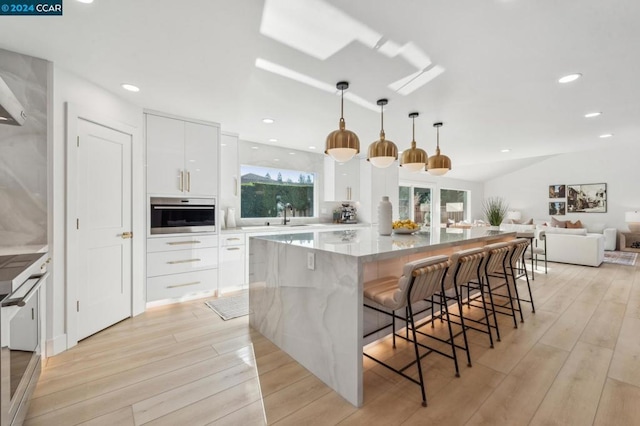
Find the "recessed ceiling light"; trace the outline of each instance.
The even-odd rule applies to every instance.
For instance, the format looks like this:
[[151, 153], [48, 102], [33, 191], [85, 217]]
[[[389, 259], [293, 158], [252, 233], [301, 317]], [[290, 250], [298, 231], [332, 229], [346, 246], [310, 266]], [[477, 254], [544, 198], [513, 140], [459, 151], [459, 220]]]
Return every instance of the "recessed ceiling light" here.
[[278, 139], [272, 138], [268, 140], [270, 141], [268, 142], [274, 142], [272, 143], [278, 142]]
[[312, 150], [315, 150], [317, 148], [314, 146], [309, 146], [308, 148]]
[[93, 3], [94, 0], [77, 0], [78, 2], [88, 4]]
[[279, 160], [280, 159], [276, 158], [272, 161], [278, 162]]
[[603, 134], [598, 137], [602, 138], [609, 138], [613, 136], [613, 134], [607, 133], [608, 134]]
[[289, 152], [289, 155], [294, 155], [297, 153], [293, 152]]
[[271, 124], [275, 122], [275, 120], [271, 118], [265, 118], [261, 121], [263, 121], [263, 123], [267, 124]]
[[591, 118], [599, 116], [603, 113], [600, 112], [591, 112], [593, 113], [588, 113], [583, 116], [586, 118]]
[[222, 148], [223, 147], [227, 146], [227, 144], [225, 143], [221, 143]]
[[562, 77], [557, 81], [560, 83], [568, 83], [576, 80], [583, 76], [579, 73], [573, 73], [575, 74], [570, 74]]
[[133, 92], [139, 92], [140, 90], [140, 88], [134, 85], [133, 85], [125, 83], [121, 85], [123, 89]]
[[503, 149], [499, 152], [506, 153], [510, 152], [510, 149]]
[[252, 146], [251, 149], [256, 150], [260, 149], [256, 146]]

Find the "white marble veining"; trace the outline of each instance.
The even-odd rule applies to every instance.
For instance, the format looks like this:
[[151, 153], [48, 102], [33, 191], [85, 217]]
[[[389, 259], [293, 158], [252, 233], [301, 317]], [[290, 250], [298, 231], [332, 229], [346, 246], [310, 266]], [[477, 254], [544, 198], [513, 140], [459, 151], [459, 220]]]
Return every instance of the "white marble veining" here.
[[418, 232], [414, 234], [393, 234], [389, 236], [379, 236], [376, 227], [331, 231], [314, 230], [309, 232], [290, 234], [267, 235], [259, 237], [298, 246], [312, 248], [318, 250], [358, 257], [362, 262], [375, 261], [423, 252], [427, 249], [437, 249], [450, 247], [464, 243], [471, 243], [495, 238], [496, 239], [515, 234], [515, 232], [499, 231], [492, 231], [485, 227], [480, 227], [468, 229], [450, 228], [433, 228], [428, 232]]
[[251, 246], [251, 273], [253, 277], [250, 286], [250, 325], [267, 337], [354, 405], [359, 406], [362, 402], [362, 387], [358, 385], [362, 378], [361, 343], [362, 290], [360, 285], [361, 267], [356, 259], [333, 253], [324, 253], [315, 257], [315, 270], [307, 270], [307, 251], [293, 246], [255, 238]]
[[[369, 227], [342, 231], [313, 231], [299, 233], [257, 236], [250, 238], [250, 281], [249, 286], [250, 324], [355, 406], [361, 406], [363, 400], [362, 365], [363, 329], [373, 330], [384, 323], [380, 316], [363, 310], [363, 289], [364, 281], [385, 275], [398, 275], [403, 263], [416, 256], [429, 256], [432, 251], [452, 249], [459, 245], [477, 244], [481, 245], [514, 236], [514, 233], [475, 229], [452, 233], [440, 228], [429, 234], [378, 236], [376, 228]], [[308, 263], [309, 255], [314, 258], [314, 267], [310, 268]]]
[[18, 246], [4, 247], [0, 246], [0, 256], [9, 255], [25, 254], [36, 253], [44, 253], [48, 252], [48, 245], [37, 244], [35, 245]]
[[35, 244], [46, 244], [47, 240], [47, 61], [0, 49], [0, 74], [14, 94], [24, 107], [27, 114], [27, 120], [23, 126], [0, 125], [0, 246], [8, 247]]

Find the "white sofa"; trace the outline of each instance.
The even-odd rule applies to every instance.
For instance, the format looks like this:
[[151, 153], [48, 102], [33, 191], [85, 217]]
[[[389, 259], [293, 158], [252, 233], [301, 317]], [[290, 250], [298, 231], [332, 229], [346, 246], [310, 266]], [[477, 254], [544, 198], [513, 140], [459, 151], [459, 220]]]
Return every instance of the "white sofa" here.
[[544, 232], [546, 237], [546, 246], [547, 260], [553, 262], [567, 263], [597, 267], [604, 261], [605, 240], [605, 235], [598, 233], [587, 233], [587, 229], [583, 228], [574, 229], [546, 227], [542, 227], [537, 233]]
[[517, 232], [521, 235], [534, 232], [537, 240], [534, 244], [538, 247], [545, 247], [545, 243], [540, 238], [540, 233], [544, 231], [546, 238], [547, 261], [592, 266], [598, 267], [604, 260], [604, 250], [615, 250], [616, 246], [617, 230], [613, 228], [606, 228], [602, 225], [595, 225], [588, 228], [558, 228], [539, 225], [511, 224], [503, 223], [500, 228], [505, 231]]

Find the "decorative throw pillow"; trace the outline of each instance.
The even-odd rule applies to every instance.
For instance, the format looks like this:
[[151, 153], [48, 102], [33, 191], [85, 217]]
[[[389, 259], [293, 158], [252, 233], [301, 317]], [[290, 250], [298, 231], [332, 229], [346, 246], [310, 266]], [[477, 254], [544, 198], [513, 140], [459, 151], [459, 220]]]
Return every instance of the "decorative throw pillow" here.
[[566, 228], [583, 228], [583, 225], [582, 225], [580, 220], [578, 220], [574, 223], [570, 222], [571, 221], [566, 221]]
[[567, 221], [560, 221], [552, 217], [551, 220], [551, 227], [564, 228], [568, 227], [566, 225]]
[[533, 220], [532, 218], [526, 221], [524, 220], [520, 220], [510, 219], [507, 223], [514, 224], [533, 225]]

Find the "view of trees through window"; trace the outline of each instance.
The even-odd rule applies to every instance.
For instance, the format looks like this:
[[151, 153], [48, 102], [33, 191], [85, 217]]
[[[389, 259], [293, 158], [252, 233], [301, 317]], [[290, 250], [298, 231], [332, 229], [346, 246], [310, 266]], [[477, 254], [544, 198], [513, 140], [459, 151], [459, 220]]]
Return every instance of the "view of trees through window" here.
[[292, 207], [287, 213], [287, 217], [314, 217], [314, 187], [315, 177], [313, 173], [247, 165], [241, 165], [241, 218], [257, 218], [280, 217], [284, 216], [284, 210], [288, 204]]

